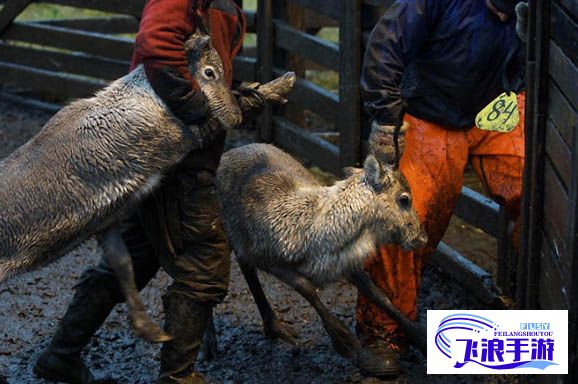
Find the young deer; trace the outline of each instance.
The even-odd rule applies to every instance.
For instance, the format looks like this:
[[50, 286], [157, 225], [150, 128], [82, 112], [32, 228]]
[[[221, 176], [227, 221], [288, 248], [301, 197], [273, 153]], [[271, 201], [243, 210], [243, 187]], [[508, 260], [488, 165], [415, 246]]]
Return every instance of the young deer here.
[[[105, 257], [115, 271], [128, 304], [132, 324], [137, 334], [156, 343], [170, 338], [148, 318], [136, 287], [130, 257], [116, 224], [144, 196], [158, 185], [163, 173], [176, 164], [192, 149], [199, 148], [221, 131], [239, 124], [247, 107], [241, 97], [238, 102], [226, 83], [222, 63], [208, 36], [196, 32], [189, 38], [186, 45], [191, 71], [208, 100], [209, 114], [203, 126], [186, 126], [173, 115], [151, 87], [141, 66], [90, 98], [76, 101], [60, 110], [36, 136], [0, 163], [0, 283], [15, 274], [52, 262], [95, 233], [101, 243]], [[278, 80], [261, 86], [259, 90], [267, 101], [282, 102], [294, 83], [294, 74], [288, 74]]]
[[405, 247], [419, 247], [425, 244], [426, 236], [413, 209], [408, 184], [399, 171], [380, 165], [372, 155], [367, 158], [363, 169], [347, 169], [348, 177], [330, 186], [322, 186], [300, 163], [278, 148], [265, 144], [252, 144], [229, 151], [223, 155], [217, 174], [217, 191], [223, 210], [225, 228], [238, 262], [262, 316], [265, 336], [272, 338], [282, 338], [292, 342], [295, 334], [278, 319], [266, 298], [256, 273], [256, 268], [268, 272], [295, 289], [312, 305], [319, 315], [337, 351], [344, 356], [357, 356], [362, 366], [368, 354], [344, 324], [329, 312], [316, 294], [316, 288], [344, 278], [353, 284], [395, 319], [420, 347], [424, 349], [425, 333], [397, 310], [363, 270], [364, 260], [373, 253], [377, 244], [398, 243]]

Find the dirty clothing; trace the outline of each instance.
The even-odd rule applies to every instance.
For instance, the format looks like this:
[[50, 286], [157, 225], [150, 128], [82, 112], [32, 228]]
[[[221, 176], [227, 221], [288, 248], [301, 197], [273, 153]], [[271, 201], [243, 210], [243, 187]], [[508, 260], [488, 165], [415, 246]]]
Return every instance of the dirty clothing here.
[[[404, 117], [409, 126], [406, 136], [405, 149], [400, 161], [400, 170], [407, 179], [412, 193], [413, 205], [428, 236], [428, 246], [420, 251], [404, 252], [400, 247], [393, 245], [381, 245], [378, 253], [367, 262], [366, 268], [374, 280], [388, 295], [395, 306], [411, 319], [416, 319], [416, 302], [422, 271], [424, 255], [432, 253], [445, 232], [450, 220], [462, 187], [464, 170], [469, 160], [489, 195], [495, 200], [506, 207], [512, 220], [518, 217], [521, 198], [524, 161], [524, 105], [525, 97], [523, 93], [518, 96], [518, 105], [520, 113], [520, 124], [510, 133], [485, 132], [475, 127], [465, 131], [449, 130], [445, 127], [410, 115]], [[398, 325], [366, 298], [360, 295], [356, 311], [357, 329], [361, 335], [387, 339], [398, 332]]]
[[[199, 172], [180, 166], [164, 179], [172, 188], [164, 187], [142, 203], [138, 213], [124, 223], [123, 238], [131, 255], [138, 288], [142, 289], [158, 271], [160, 267], [174, 279], [165, 295], [174, 295], [185, 296], [196, 302], [214, 305], [221, 302], [227, 293], [230, 265], [228, 244], [222, 226], [219, 204], [214, 190], [214, 174], [205, 171]], [[103, 258], [97, 266], [86, 271], [79, 286], [86, 280], [95, 280], [109, 279], [108, 286], [116, 303], [124, 301], [115, 273]], [[170, 243], [165, 237], [170, 236]]]
[[[130, 253], [138, 289], [142, 289], [158, 271], [161, 266], [174, 280], [163, 297], [165, 313], [164, 329], [174, 336], [174, 340], [164, 343], [161, 352], [161, 383], [192, 382], [203, 382], [194, 371], [196, 356], [213, 306], [222, 301], [226, 294], [229, 280], [229, 248], [222, 229], [218, 202], [214, 190], [213, 174], [205, 171], [199, 172], [182, 167], [167, 176], [170, 185], [176, 186], [175, 190], [164, 188], [143, 202], [138, 213], [124, 224], [123, 239]], [[76, 292], [48, 347], [40, 356], [34, 368], [34, 373], [39, 377], [59, 382], [90, 383], [92, 375], [80, 358], [81, 352], [108, 316], [116, 304], [124, 300], [117, 277], [104, 258], [98, 265], [85, 271], [80, 282], [76, 287]], [[165, 242], [167, 233], [160, 216], [169, 214], [182, 219], [173, 221], [178, 227], [179, 241]], [[174, 199], [174, 193], [187, 198]]]
[[[215, 173], [224, 145], [226, 133], [222, 133], [205, 148], [193, 151], [162, 180], [161, 187], [141, 203], [136, 213], [124, 225], [123, 238], [131, 255], [137, 286], [141, 290], [162, 267], [174, 280], [163, 297], [165, 309], [165, 330], [176, 332], [173, 340], [164, 344], [161, 353], [161, 381], [166, 382], [180, 382], [194, 377], [194, 363], [207, 321], [213, 306], [224, 299], [228, 288], [230, 263], [228, 243], [223, 230], [219, 204], [215, 192]], [[188, 36], [195, 31], [201, 17], [212, 36], [212, 43], [222, 59], [227, 80], [232, 84], [232, 60], [240, 49], [245, 29], [245, 20], [239, 8], [230, 0], [203, 1], [210, 8], [197, 10], [197, 2], [193, 0], [148, 0], [145, 6], [136, 40], [132, 67], [143, 64], [148, 75], [149, 70], [172, 68], [191, 81], [191, 92], [196, 86], [187, 66], [184, 43]], [[44, 355], [61, 357], [66, 362], [77, 362], [79, 374], [90, 376], [80, 359], [80, 352], [104, 321], [116, 303], [124, 301], [116, 276], [104, 259], [98, 265], [86, 271], [76, 289], [76, 293], [52, 341]], [[43, 368], [59, 368], [48, 364], [36, 364]], [[63, 379], [61, 370], [57, 369], [56, 378]], [[43, 377], [46, 370], [42, 369], [37, 372]]]
[[[229, 250], [221, 224], [219, 205], [215, 194], [214, 175], [224, 146], [225, 134], [221, 134], [213, 143], [206, 148], [191, 152], [162, 182], [162, 187], [149, 199], [139, 207], [139, 214], [128, 221], [133, 229], [128, 233], [127, 244], [132, 257], [138, 282], [145, 284], [153, 277], [160, 265], [175, 280], [167, 294], [175, 293], [187, 296], [196, 301], [215, 304], [222, 301], [227, 292], [229, 272]], [[191, 78], [184, 49], [184, 41], [195, 30], [192, 0], [149, 0], [145, 6], [137, 35], [132, 67], [142, 63], [146, 66], [157, 67], [172, 66], [181, 71], [185, 77]], [[229, 83], [232, 83], [232, 60], [240, 48], [245, 29], [245, 20], [239, 8], [230, 0], [212, 1], [204, 21], [210, 26], [213, 45], [221, 57]], [[104, 259], [97, 268], [89, 270], [86, 274], [114, 274]], [[143, 228], [146, 232], [147, 238], [136, 233]]]
[[366, 112], [381, 125], [398, 125], [404, 110], [415, 117], [432, 122], [449, 129], [467, 129], [473, 126], [476, 114], [505, 90], [519, 91], [524, 87], [525, 55], [515, 31], [515, 16], [505, 24], [487, 7], [484, 0], [398, 0], [384, 15], [372, 31], [365, 56], [361, 82], [362, 96]]

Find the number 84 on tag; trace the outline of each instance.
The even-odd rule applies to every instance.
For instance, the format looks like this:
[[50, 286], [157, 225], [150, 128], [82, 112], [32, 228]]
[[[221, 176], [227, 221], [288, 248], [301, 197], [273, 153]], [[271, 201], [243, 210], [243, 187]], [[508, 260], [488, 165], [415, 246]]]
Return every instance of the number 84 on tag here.
[[505, 92], [500, 95], [481, 111], [478, 114], [476, 118], [476, 126], [481, 129], [490, 131], [503, 132], [511, 132], [518, 124], [520, 119], [519, 114], [517, 100], [517, 95], [513, 92], [505, 93]]

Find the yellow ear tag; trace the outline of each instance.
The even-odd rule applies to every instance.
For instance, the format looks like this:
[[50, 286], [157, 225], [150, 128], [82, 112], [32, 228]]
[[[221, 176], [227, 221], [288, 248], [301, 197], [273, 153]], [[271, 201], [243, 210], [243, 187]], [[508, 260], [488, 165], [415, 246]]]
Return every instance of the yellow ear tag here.
[[481, 129], [490, 131], [503, 132], [511, 132], [518, 124], [520, 119], [519, 114], [517, 100], [517, 95], [513, 92], [509, 92], [509, 95], [505, 92], [500, 95], [481, 111], [480, 111], [476, 117], [476, 126]]

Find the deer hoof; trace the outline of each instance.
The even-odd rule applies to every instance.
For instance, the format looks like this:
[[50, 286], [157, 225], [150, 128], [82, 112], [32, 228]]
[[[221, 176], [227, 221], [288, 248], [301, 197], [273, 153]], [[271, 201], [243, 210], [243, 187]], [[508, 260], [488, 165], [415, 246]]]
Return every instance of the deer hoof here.
[[135, 334], [139, 337], [144, 339], [152, 343], [161, 343], [169, 341], [174, 338], [168, 334], [161, 329], [158, 325], [151, 322], [147, 319], [148, 320], [136, 320], [132, 322], [134, 328]]
[[299, 337], [298, 333], [287, 324], [277, 319], [273, 324], [264, 327], [264, 333], [267, 338], [275, 340], [280, 339], [290, 344], [295, 345], [297, 344], [297, 340]]

